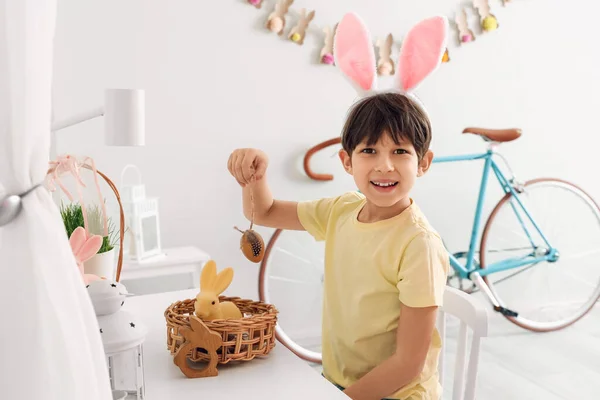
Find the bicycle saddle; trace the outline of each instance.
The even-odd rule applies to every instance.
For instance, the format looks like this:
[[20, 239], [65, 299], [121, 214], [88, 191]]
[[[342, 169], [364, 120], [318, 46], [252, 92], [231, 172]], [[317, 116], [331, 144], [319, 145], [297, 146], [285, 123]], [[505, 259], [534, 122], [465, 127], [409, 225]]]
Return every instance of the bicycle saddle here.
[[510, 129], [491, 129], [472, 127], [468, 127], [463, 130], [463, 133], [469, 133], [478, 135], [483, 137], [484, 139], [495, 142], [507, 142], [515, 140], [520, 137], [522, 132], [521, 129], [516, 128]]

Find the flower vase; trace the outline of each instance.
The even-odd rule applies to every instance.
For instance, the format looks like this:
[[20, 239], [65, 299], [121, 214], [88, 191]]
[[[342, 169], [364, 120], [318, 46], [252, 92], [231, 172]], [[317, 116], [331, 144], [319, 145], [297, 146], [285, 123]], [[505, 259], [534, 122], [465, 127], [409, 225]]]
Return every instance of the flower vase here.
[[107, 252], [99, 253], [95, 255], [88, 260], [84, 262], [84, 272], [87, 274], [93, 274], [98, 276], [102, 278], [110, 279], [114, 279], [115, 269], [116, 265], [115, 254], [115, 247]]

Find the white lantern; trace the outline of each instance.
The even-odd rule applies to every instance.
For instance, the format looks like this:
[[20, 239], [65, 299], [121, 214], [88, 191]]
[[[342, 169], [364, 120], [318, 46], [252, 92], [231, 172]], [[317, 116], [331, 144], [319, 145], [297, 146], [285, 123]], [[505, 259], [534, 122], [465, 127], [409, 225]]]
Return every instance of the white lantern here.
[[110, 382], [113, 393], [127, 393], [132, 398], [138, 400], [145, 399], [145, 391], [143, 349], [143, 344], [148, 330], [134, 315], [121, 309], [127, 295], [127, 289], [120, 283], [108, 280], [99, 280], [92, 282], [87, 286], [98, 320], [109, 372]]
[[[141, 173], [136, 166], [129, 164], [123, 170], [121, 176], [121, 187], [119, 191], [121, 195], [121, 201], [125, 216], [125, 221], [127, 229], [124, 240], [124, 249], [123, 253], [126, 258], [139, 262], [145, 259], [162, 254], [161, 253], [160, 226], [159, 221], [158, 202], [158, 198], [146, 198], [145, 187], [141, 182]], [[125, 173], [130, 167], [138, 171], [138, 182], [135, 184], [123, 185], [123, 178]]]

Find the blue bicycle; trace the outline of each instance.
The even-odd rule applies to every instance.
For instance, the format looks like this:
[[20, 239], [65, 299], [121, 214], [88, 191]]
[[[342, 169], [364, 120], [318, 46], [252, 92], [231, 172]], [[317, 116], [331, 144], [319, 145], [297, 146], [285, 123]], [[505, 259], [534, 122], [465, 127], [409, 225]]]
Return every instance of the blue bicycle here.
[[[572, 324], [589, 312], [600, 297], [600, 270], [598, 259], [600, 252], [600, 207], [584, 190], [565, 180], [553, 178], [539, 178], [520, 183], [515, 177], [507, 161], [498, 151], [499, 144], [517, 139], [522, 135], [519, 129], [494, 130], [481, 128], [465, 128], [462, 133], [477, 134], [489, 145], [484, 153], [435, 157], [433, 163], [482, 161], [483, 168], [468, 250], [450, 253], [451, 272], [447, 283], [469, 293], [483, 292], [495, 310], [520, 327], [539, 332], [558, 330]], [[320, 303], [322, 299], [323, 247], [304, 232], [276, 230], [268, 243], [260, 271], [259, 292], [262, 301], [277, 303], [281, 316], [277, 329], [277, 339], [300, 357], [313, 362], [321, 362], [318, 347], [320, 336]], [[482, 228], [482, 217], [490, 176], [495, 177], [504, 194], [492, 210]], [[322, 181], [334, 179], [332, 175], [314, 173], [310, 167], [310, 159], [316, 152], [341, 142], [338, 137], [312, 147], [306, 154], [303, 167], [310, 178]], [[282, 302], [277, 299], [288, 299], [296, 297], [304, 300], [300, 302]]]

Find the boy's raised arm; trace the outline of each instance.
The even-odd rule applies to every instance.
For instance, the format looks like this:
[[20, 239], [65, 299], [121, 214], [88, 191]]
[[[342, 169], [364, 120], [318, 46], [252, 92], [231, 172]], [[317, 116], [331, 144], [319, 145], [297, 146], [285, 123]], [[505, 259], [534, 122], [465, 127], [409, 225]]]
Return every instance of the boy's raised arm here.
[[228, 162], [228, 169], [232, 175], [242, 187], [243, 208], [245, 217], [249, 220], [253, 220], [255, 224], [267, 227], [291, 230], [304, 230], [297, 213], [297, 202], [278, 200], [274, 199], [266, 178], [266, 172], [268, 164], [268, 159], [265, 153], [256, 149], [237, 149], [230, 155]]

